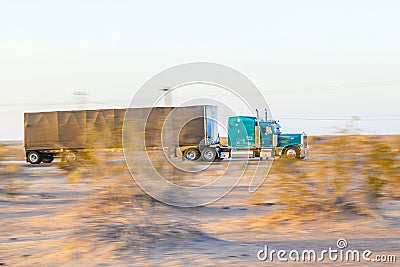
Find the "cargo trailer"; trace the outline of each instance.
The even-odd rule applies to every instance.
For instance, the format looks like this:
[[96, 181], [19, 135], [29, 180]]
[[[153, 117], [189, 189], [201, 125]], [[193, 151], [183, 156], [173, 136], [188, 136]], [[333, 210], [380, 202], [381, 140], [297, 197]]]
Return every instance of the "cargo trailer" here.
[[[145, 139], [146, 149], [165, 149], [177, 151], [187, 158], [195, 160], [201, 157], [201, 150], [206, 146], [215, 146], [219, 141], [217, 126], [217, 106], [200, 105], [198, 106], [112, 109], [60, 111], [24, 113], [24, 138], [25, 154], [27, 162], [35, 164], [52, 162], [54, 158], [61, 157], [61, 161], [74, 161], [79, 154], [83, 152], [97, 150], [122, 151], [122, 130], [124, 123], [128, 123], [133, 136], [135, 131], [142, 130], [145, 124]], [[161, 140], [162, 131], [166, 137], [171, 136], [170, 140]], [[212, 153], [211, 158], [206, 156], [205, 160], [213, 160], [217, 156]], [[128, 109], [130, 115], [125, 118]]]

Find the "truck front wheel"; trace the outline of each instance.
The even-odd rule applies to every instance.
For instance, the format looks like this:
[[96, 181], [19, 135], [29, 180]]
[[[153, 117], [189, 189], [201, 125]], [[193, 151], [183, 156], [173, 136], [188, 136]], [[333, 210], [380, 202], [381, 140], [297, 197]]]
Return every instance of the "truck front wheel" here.
[[285, 150], [283, 154], [284, 157], [290, 159], [295, 159], [300, 157], [300, 152], [297, 148], [293, 147], [289, 147], [286, 149]]
[[204, 148], [201, 153], [201, 158], [202, 156], [203, 161], [210, 162], [214, 161], [216, 159], [217, 153], [215, 149], [210, 147], [206, 147], [208, 148]]
[[188, 149], [184, 151], [184, 158], [190, 161], [192, 161], [196, 160], [200, 158], [200, 153], [198, 149], [194, 148], [188, 148]]
[[40, 152], [36, 151], [32, 151], [28, 153], [27, 158], [28, 162], [32, 164], [39, 164], [42, 160], [42, 156]]

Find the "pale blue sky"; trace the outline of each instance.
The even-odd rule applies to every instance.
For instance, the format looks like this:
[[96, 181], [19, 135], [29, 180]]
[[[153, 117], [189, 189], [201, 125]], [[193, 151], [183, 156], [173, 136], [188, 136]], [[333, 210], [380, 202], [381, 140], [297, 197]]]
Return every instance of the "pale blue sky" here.
[[[17, 1], [0, 1], [0, 123], [1, 127], [0, 140], [23, 139], [23, 112], [78, 108], [72, 92], [81, 91], [88, 93], [85, 108], [126, 106], [137, 89], [153, 75], [169, 67], [183, 63], [197, 61], [210, 61], [230, 66], [248, 76], [263, 92], [276, 118], [280, 119], [283, 129], [293, 132], [305, 131], [311, 134], [330, 134], [343, 127], [350, 116], [360, 116], [362, 120], [356, 124], [365, 133], [400, 133], [400, 113], [398, 105], [400, 92], [400, 1], [338, 1], [142, 1]], [[320, 118], [341, 120], [315, 120]]]

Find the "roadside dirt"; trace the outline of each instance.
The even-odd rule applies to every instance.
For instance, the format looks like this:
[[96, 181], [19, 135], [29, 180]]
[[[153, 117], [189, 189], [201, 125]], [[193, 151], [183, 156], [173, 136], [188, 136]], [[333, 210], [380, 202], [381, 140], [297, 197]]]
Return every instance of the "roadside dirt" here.
[[[400, 262], [400, 199], [381, 197], [375, 216], [364, 216], [349, 214], [323, 217], [307, 221], [287, 220], [275, 225], [265, 217], [281, 204], [265, 195], [265, 202], [254, 204], [254, 194], [247, 191], [251, 179], [245, 176], [227, 196], [207, 206], [195, 208], [179, 208], [166, 205], [151, 199], [136, 186], [127, 170], [123, 168], [117, 173], [111, 174], [103, 171], [102, 176], [95, 179], [88, 169], [76, 172], [61, 168], [60, 163], [29, 165], [23, 161], [22, 143], [15, 142], [2, 144], [0, 152], [0, 266], [176, 266], [199, 265], [208, 266], [291, 265], [295, 262], [259, 261], [256, 253], [266, 245], [273, 250], [300, 250], [313, 249], [319, 252], [330, 247], [337, 249], [336, 240], [345, 237], [349, 249], [370, 250], [376, 255], [395, 255]], [[123, 165], [123, 156], [117, 155], [113, 163]], [[325, 264], [342, 266], [343, 262], [325, 260]], [[320, 154], [315, 154], [309, 161], [320, 161]], [[361, 261], [350, 264], [356, 266], [363, 266], [367, 263]], [[311, 264], [307, 262], [296, 262], [299, 266]], [[269, 187], [267, 178], [262, 187]], [[221, 168], [226, 164], [220, 161]], [[321, 263], [310, 263], [317, 266]], [[375, 262], [375, 266], [382, 264]]]

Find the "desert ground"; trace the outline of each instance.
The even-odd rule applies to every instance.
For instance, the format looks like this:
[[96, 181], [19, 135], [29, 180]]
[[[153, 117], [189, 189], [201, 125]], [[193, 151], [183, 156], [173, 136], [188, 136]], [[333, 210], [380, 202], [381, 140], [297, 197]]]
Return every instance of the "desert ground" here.
[[[48, 164], [32, 165], [24, 162], [23, 142], [2, 142], [0, 150], [0, 266], [160, 266], [250, 266], [333, 265], [342, 266], [344, 262], [326, 259], [321, 262], [284, 262], [277, 259], [262, 261], [257, 258], [257, 253], [267, 245], [270, 250], [314, 250], [318, 253], [330, 247], [337, 249], [337, 240], [344, 238], [348, 244], [347, 249], [373, 251], [372, 260], [376, 255], [393, 256], [400, 262], [400, 157], [399, 146], [400, 136], [354, 136], [350, 137], [310, 137], [310, 157], [293, 162], [283, 159], [276, 159], [267, 178], [256, 192], [249, 192], [248, 188], [257, 160], [250, 160], [242, 178], [235, 188], [222, 198], [205, 206], [192, 208], [180, 208], [164, 204], [151, 198], [136, 185], [126, 167], [123, 154], [104, 155], [86, 160], [73, 166], [66, 166], [58, 160]], [[236, 160], [216, 162], [199, 177], [190, 182], [186, 176], [177, 180], [183, 183], [202, 183], [230, 164], [239, 170], [245, 160]], [[368, 262], [361, 261], [347, 264], [360, 267], [369, 264], [395, 267], [396, 263]]]

